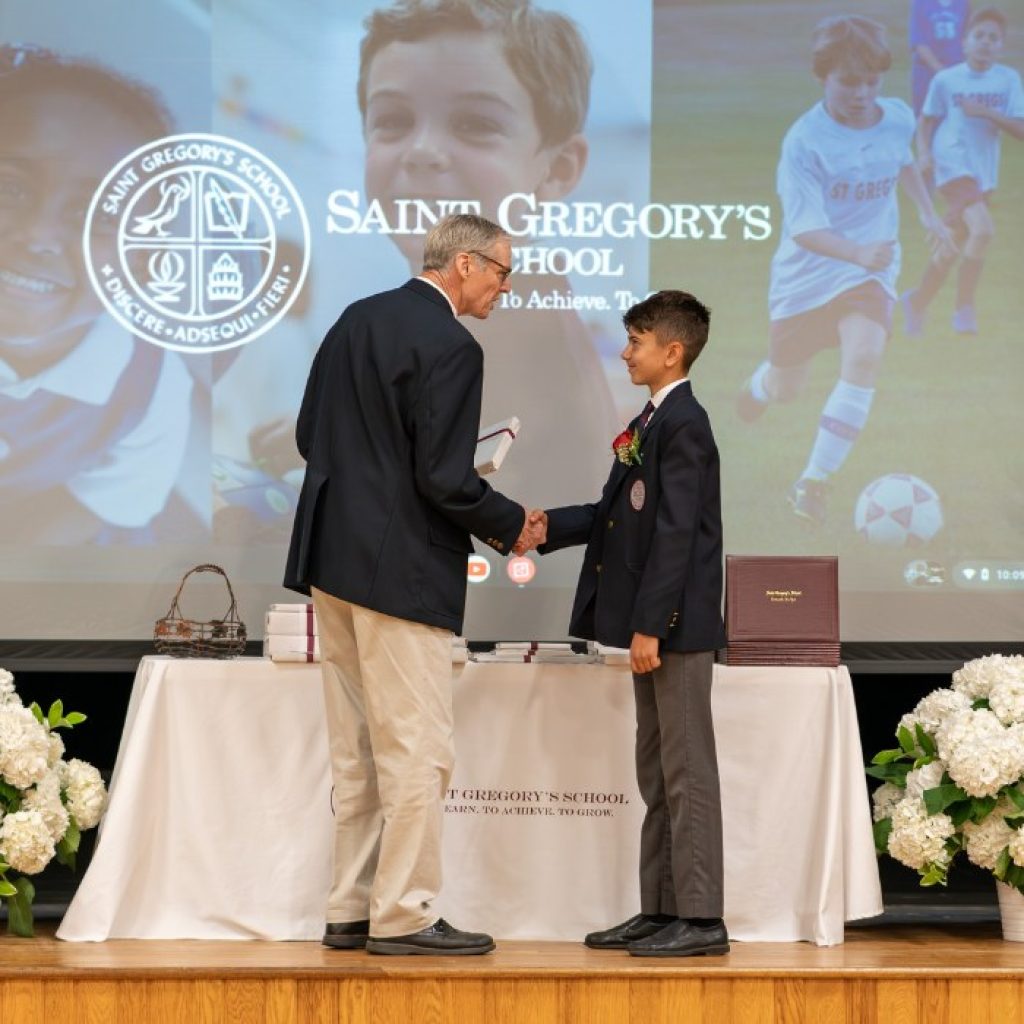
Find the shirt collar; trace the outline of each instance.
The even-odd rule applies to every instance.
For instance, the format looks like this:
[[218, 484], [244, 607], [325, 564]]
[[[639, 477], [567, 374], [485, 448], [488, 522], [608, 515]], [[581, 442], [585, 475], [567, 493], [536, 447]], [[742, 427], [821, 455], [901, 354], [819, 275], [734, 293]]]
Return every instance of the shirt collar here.
[[651, 396], [650, 400], [654, 408], [657, 409], [671, 391], [678, 386], [688, 381], [688, 376], [674, 381], [664, 386]]
[[458, 316], [456, 308], [454, 304], [446, 292], [435, 282], [421, 275], [416, 278], [428, 284], [442, 294], [448, 303], [452, 311], [453, 316]]
[[119, 378], [131, 359], [134, 343], [130, 334], [108, 317], [102, 316], [93, 325], [81, 342], [62, 359], [33, 376], [20, 378], [10, 365], [0, 358], [0, 393], [16, 399], [24, 399], [41, 390], [97, 406], [105, 405], [109, 401]]

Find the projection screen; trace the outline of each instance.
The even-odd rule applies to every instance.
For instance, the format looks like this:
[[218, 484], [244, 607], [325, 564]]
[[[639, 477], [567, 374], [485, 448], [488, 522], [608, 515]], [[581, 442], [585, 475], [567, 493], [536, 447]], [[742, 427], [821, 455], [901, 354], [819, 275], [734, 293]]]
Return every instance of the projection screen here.
[[[522, 433], [491, 484], [530, 508], [596, 500], [611, 463], [610, 441], [646, 402], [620, 363], [623, 312], [653, 289], [685, 288], [712, 308], [711, 341], [692, 372], [694, 390], [709, 412], [721, 452], [726, 552], [839, 554], [844, 640], [1009, 640], [1019, 635], [1024, 607], [1024, 463], [1019, 454], [1024, 309], [1019, 238], [1024, 227], [1024, 145], [1001, 128], [975, 133], [999, 179], [980, 200], [994, 226], [973, 294], [976, 325], [953, 322], [966, 243], [953, 198], [934, 178], [925, 185], [957, 248], [955, 264], [915, 326], [901, 297], [921, 284], [929, 259], [929, 239], [912, 196], [913, 48], [925, 24], [958, 63], [964, 4], [873, 0], [725, 3], [540, 0], [511, 18], [517, 0], [374, 2], [367, 0], [113, 0], [100, 4], [13, 1], [0, 8], [0, 631], [16, 639], [145, 639], [189, 566], [210, 561], [227, 569], [254, 637], [270, 601], [299, 600], [278, 586], [302, 471], [292, 432], [307, 373], [321, 337], [351, 300], [398, 285], [417, 271], [424, 232], [443, 213], [467, 209], [499, 220], [514, 237], [512, 291], [486, 322], [466, 320], [485, 350], [484, 425], [517, 415]], [[565, 639], [580, 549], [511, 565], [480, 544], [471, 566], [466, 634], [472, 638]], [[892, 65], [872, 86], [879, 127], [837, 127], [812, 64], [815, 25], [837, 15], [878, 21]], [[868, 284], [866, 341], [849, 342], [820, 311], [839, 289]], [[1024, 117], [1019, 81], [1012, 75], [948, 97]], [[808, 261], [800, 233], [846, 228], [867, 268], [831, 256]], [[1024, 68], [1024, 2], [1012, 0], [998, 65]], [[794, 514], [792, 486], [822, 464], [830, 469], [812, 516]], [[224, 600], [215, 586], [197, 586], [193, 613], [213, 613]], [[772, 397], [762, 367], [785, 363]]]

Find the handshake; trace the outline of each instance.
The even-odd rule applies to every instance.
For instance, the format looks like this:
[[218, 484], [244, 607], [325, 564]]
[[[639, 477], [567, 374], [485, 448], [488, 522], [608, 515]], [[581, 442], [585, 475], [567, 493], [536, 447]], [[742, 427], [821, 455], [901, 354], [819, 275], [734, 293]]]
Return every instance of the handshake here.
[[526, 518], [521, 532], [513, 547], [513, 553], [518, 556], [535, 549], [546, 542], [548, 519], [547, 515], [542, 509], [533, 509], [526, 514]]

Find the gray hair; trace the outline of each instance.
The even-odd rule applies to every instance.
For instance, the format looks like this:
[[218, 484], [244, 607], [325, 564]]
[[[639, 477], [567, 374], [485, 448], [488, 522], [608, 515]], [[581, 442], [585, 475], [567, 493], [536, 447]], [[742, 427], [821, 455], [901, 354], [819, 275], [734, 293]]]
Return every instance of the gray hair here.
[[479, 254], [487, 251], [501, 240], [509, 239], [507, 232], [498, 225], [480, 216], [469, 214], [452, 214], [441, 219], [432, 227], [426, 236], [424, 245], [423, 270], [443, 270], [449, 266], [457, 254], [464, 252]]

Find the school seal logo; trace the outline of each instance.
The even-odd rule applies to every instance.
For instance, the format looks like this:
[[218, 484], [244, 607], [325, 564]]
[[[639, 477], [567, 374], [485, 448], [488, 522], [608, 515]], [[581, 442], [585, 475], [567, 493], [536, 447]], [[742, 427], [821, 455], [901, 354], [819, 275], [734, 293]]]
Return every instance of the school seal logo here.
[[91, 200], [83, 230], [84, 260], [93, 287], [110, 313], [136, 336], [165, 348], [187, 352], [224, 350], [244, 344], [269, 331], [285, 314], [301, 290], [309, 264], [309, 225], [303, 205], [292, 183], [272, 161], [254, 149], [231, 138], [208, 134], [180, 134], [153, 141], [127, 156], [108, 173]]

